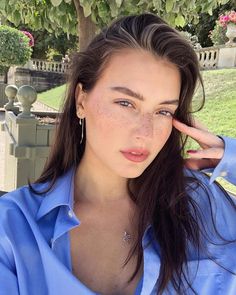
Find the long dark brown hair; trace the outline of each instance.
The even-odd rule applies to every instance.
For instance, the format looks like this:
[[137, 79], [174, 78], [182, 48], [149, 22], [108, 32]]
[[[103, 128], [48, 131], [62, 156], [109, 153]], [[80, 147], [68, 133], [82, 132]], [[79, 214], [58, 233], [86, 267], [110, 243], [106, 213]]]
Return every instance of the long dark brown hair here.
[[[84, 128], [84, 141], [80, 144], [81, 133], [82, 130], [76, 113], [75, 94], [78, 83], [82, 83], [84, 92], [91, 92], [113, 54], [127, 48], [143, 49], [176, 65], [181, 75], [181, 88], [178, 107], [175, 116], [178, 120], [192, 126], [192, 98], [198, 83], [203, 84], [199, 69], [198, 59], [191, 45], [175, 30], [159, 17], [153, 14], [146, 13], [141, 15], [127, 16], [114, 21], [109, 27], [104, 29], [97, 35], [83, 52], [76, 53], [71, 63], [71, 70], [66, 98], [56, 131], [55, 140], [47, 163], [40, 177], [36, 182], [49, 182], [48, 190], [53, 189], [56, 180], [71, 168], [78, 166], [84, 153], [86, 138], [86, 121]], [[171, 135], [165, 145], [150, 165], [139, 177], [128, 180], [128, 189], [130, 196], [139, 208], [138, 237], [124, 264], [128, 263], [132, 256], [138, 253], [137, 266], [128, 283], [134, 278], [141, 266], [143, 257], [142, 238], [148, 224], [152, 225], [154, 240], [159, 243], [161, 262], [160, 275], [158, 279], [158, 289], [157, 294], [161, 294], [170, 282], [178, 294], [185, 294], [182, 284], [187, 282], [192, 291], [196, 294], [183, 273], [183, 266], [187, 261], [187, 243], [191, 242], [199, 253], [201, 249], [200, 237], [201, 233], [199, 222], [200, 213], [196, 204], [187, 192], [186, 187], [191, 188], [189, 184], [195, 182], [196, 186], [203, 185], [195, 177], [185, 177], [184, 170], [183, 150], [187, 139], [173, 128]], [[203, 102], [204, 100], [204, 87], [203, 89]]]

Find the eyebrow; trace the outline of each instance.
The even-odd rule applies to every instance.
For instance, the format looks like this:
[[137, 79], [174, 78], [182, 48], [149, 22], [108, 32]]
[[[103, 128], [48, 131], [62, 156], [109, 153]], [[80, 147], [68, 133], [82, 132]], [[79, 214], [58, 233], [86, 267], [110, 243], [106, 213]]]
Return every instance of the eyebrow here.
[[[146, 100], [145, 99], [142, 94], [136, 92], [126, 87], [120, 86], [113, 86], [115, 87], [110, 87], [111, 90], [117, 91], [119, 92], [127, 95], [142, 101]], [[159, 103], [160, 105], [165, 104], [170, 104], [177, 105], [179, 104], [179, 100], [178, 99], [175, 99], [171, 100], [166, 100]]]

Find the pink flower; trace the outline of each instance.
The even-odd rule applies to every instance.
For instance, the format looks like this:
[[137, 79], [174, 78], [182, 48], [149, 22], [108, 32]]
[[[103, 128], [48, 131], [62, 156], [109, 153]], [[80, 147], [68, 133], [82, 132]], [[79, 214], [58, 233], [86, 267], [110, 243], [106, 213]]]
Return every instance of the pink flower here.
[[21, 31], [30, 39], [29, 42], [29, 46], [32, 47], [34, 46], [34, 39], [32, 35], [32, 34], [27, 31]]
[[223, 17], [224, 22], [228, 22], [229, 20], [229, 16], [227, 15]]
[[223, 14], [219, 16], [219, 20], [220, 26], [224, 27], [227, 26], [228, 23], [235, 23], [236, 25], [236, 11], [235, 11], [231, 10], [233, 11], [227, 12], [223, 15]]

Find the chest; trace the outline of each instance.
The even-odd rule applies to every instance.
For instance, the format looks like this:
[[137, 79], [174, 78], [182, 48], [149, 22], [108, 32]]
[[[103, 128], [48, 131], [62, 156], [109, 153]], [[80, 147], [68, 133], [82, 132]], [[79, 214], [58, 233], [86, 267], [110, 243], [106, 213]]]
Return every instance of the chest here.
[[124, 267], [124, 265], [133, 244], [133, 235], [131, 240], [124, 239], [124, 225], [120, 223], [105, 222], [87, 218], [83, 220], [79, 226], [70, 231], [70, 245], [72, 269], [74, 275], [84, 284], [90, 289], [104, 295], [134, 295], [138, 283], [142, 275], [142, 266], [134, 279], [129, 283], [127, 282], [135, 270], [137, 261], [137, 255], [136, 253]]

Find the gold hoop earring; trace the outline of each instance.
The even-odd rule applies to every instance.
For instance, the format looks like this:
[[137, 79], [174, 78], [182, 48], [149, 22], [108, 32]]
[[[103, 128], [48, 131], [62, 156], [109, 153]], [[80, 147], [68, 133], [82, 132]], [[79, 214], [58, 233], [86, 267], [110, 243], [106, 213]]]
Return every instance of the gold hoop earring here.
[[82, 131], [81, 129], [81, 134], [80, 145], [82, 143], [84, 134], [83, 135], [84, 129], [84, 119], [81, 119], [80, 117], [79, 121], [79, 125], [81, 125]]

